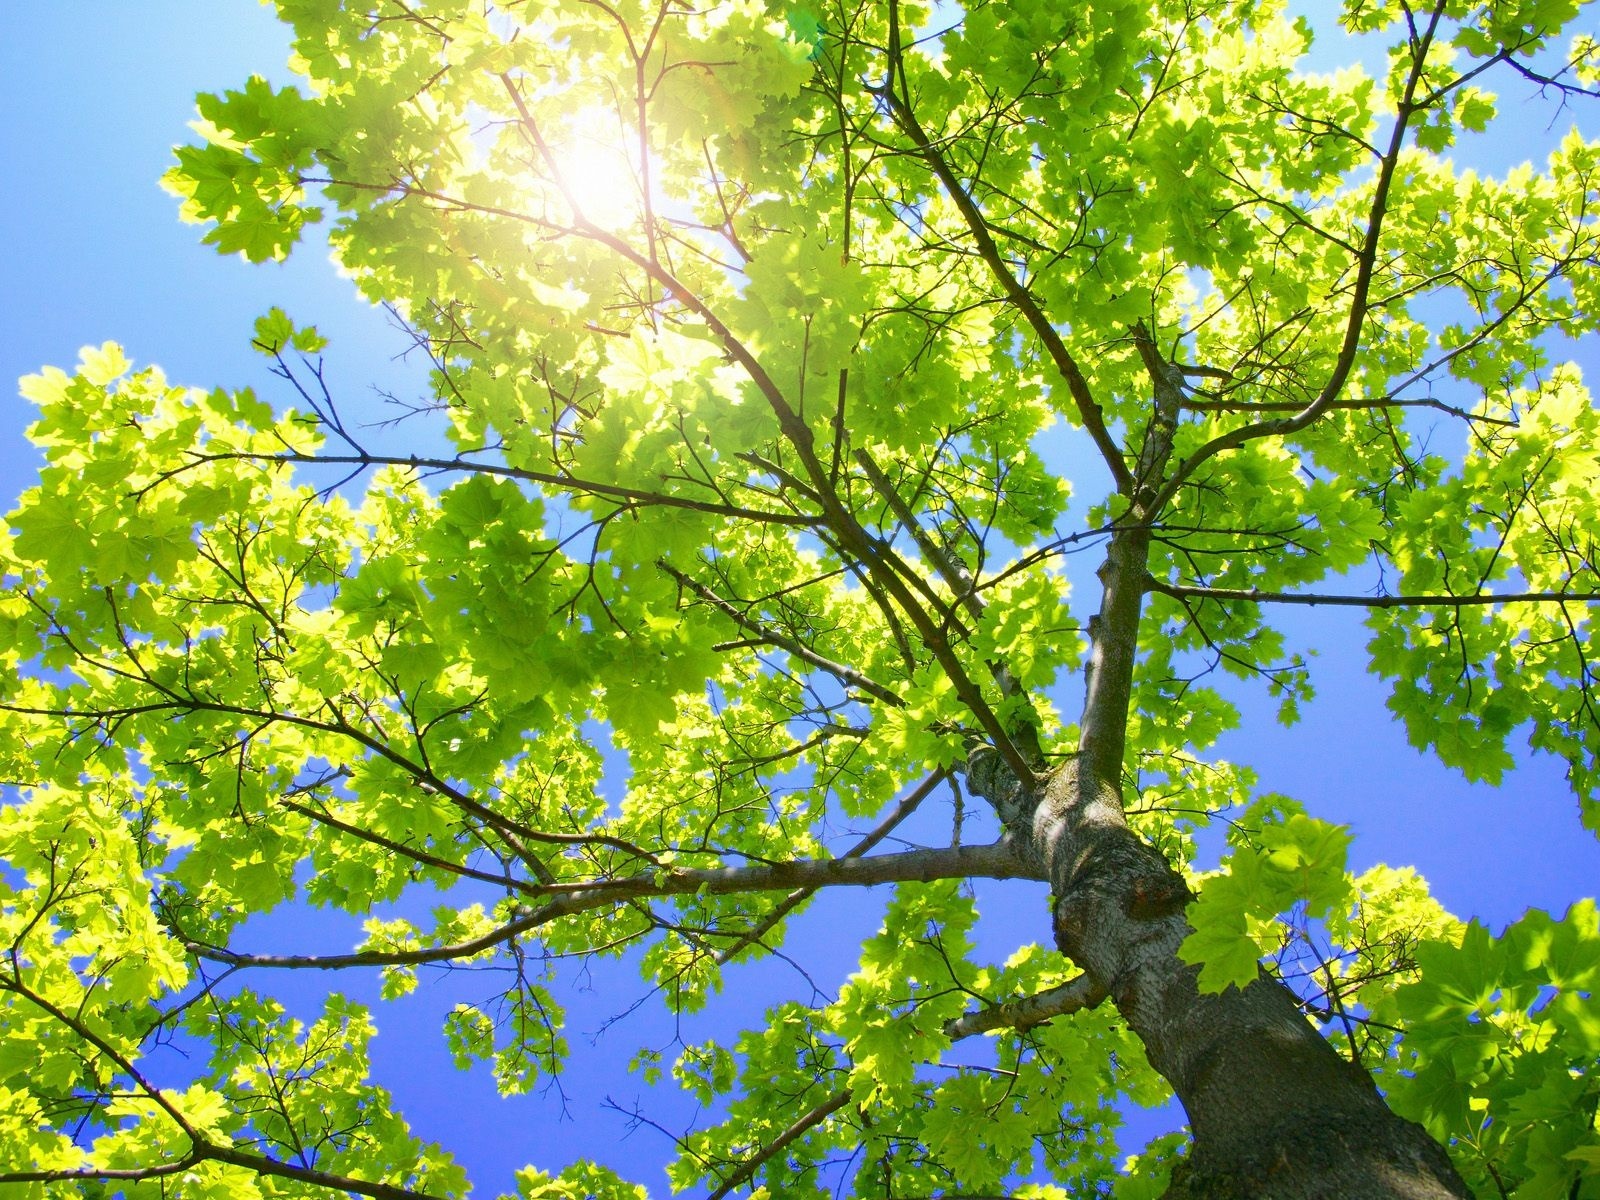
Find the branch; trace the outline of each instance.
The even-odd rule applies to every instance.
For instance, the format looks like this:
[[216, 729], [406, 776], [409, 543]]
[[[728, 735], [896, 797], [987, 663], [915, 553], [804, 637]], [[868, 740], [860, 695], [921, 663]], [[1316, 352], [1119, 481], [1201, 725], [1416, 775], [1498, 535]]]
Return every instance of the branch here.
[[[196, 454], [194, 464], [238, 459], [256, 463], [272, 462], [288, 464], [353, 466], [359, 468], [394, 466], [434, 472], [452, 472], [503, 477], [616, 500], [620, 503], [678, 508], [744, 521], [798, 527], [812, 527], [818, 520], [799, 514], [786, 514], [676, 496], [616, 484], [578, 478], [565, 473], [553, 473], [455, 458], [381, 455], [364, 452], [344, 455], [323, 455], [290, 450], [273, 454], [237, 452]], [[164, 473], [158, 480], [181, 474], [187, 467]]]
[[1313, 606], [1322, 605], [1382, 609], [1408, 607], [1457, 607], [1525, 603], [1600, 603], [1600, 593], [1573, 593], [1554, 591], [1507, 593], [1479, 593], [1470, 595], [1426, 594], [1365, 596], [1349, 594], [1319, 594], [1267, 592], [1256, 589], [1233, 589], [1178, 585], [1147, 577], [1145, 589], [1177, 598], [1192, 597], [1206, 599]]
[[1417, 44], [1386, 152], [1381, 160], [1368, 215], [1368, 225], [1357, 260], [1350, 305], [1339, 353], [1329, 376], [1315, 400], [1291, 417], [1255, 422], [1229, 430], [1204, 443], [1186, 457], [1168, 479], [1150, 512], [1160, 512], [1194, 471], [1211, 458], [1262, 436], [1291, 434], [1313, 423], [1335, 403], [1355, 363], [1369, 307], [1368, 300], [1375, 271], [1389, 196], [1411, 118], [1427, 106], [1415, 96], [1423, 75], [1428, 50], [1445, 6], [1442, 0], [1434, 4], [1431, 22]]
[[125, 1182], [160, 1179], [190, 1171], [198, 1164], [209, 1161], [239, 1167], [257, 1174], [289, 1179], [338, 1193], [352, 1193], [378, 1200], [444, 1200], [438, 1194], [355, 1178], [291, 1164], [260, 1154], [197, 1140], [189, 1154], [173, 1162], [149, 1168], [0, 1172], [0, 1186], [8, 1184], [88, 1182], [94, 1181]]
[[750, 1158], [745, 1160], [708, 1196], [708, 1200], [722, 1200], [733, 1190], [748, 1181], [760, 1167], [797, 1139], [848, 1103], [852, 1097], [852, 1090], [847, 1087], [838, 1091], [797, 1119], [772, 1142], [761, 1148]]
[[0, 1184], [105, 1179], [132, 1180], [170, 1176], [200, 1161], [215, 1161], [241, 1167], [256, 1173], [291, 1179], [336, 1191], [352, 1192], [379, 1200], [440, 1200], [433, 1194], [348, 1177], [277, 1161], [268, 1156], [210, 1142], [189, 1121], [167, 1094], [148, 1080], [125, 1054], [76, 1018], [27, 987], [18, 976], [0, 979], [0, 991], [9, 991], [34, 1005], [112, 1062], [146, 1096], [171, 1120], [190, 1145], [188, 1153], [174, 1163], [145, 1169], [96, 1171], [81, 1169], [52, 1172], [0, 1172]]
[[[464, 878], [468, 878], [525, 893], [537, 893], [538, 886], [508, 874], [494, 874], [456, 863], [337, 818], [321, 810], [280, 797], [277, 802], [282, 807], [300, 814], [311, 820], [361, 841], [378, 846], [421, 865], [431, 867]], [[540, 861], [530, 856], [530, 867], [545, 870], [544, 883], [554, 882]]]
[[1133, 481], [1122, 454], [1106, 426], [1103, 413], [1074, 357], [1032, 293], [1009, 269], [976, 201], [964, 188], [917, 120], [908, 102], [896, 89], [896, 80], [905, 82], [900, 53], [896, 4], [891, 0], [890, 15], [889, 77], [881, 87], [867, 89], [886, 103], [894, 120], [910, 140], [959, 211], [981, 257], [1013, 305], [1022, 313], [1067, 385], [1082, 424], [1096, 444], [1120, 491], [1130, 491]]
[[[958, 696], [1020, 775], [1034, 769], [1021, 753], [975, 682], [968, 676], [940, 626], [931, 618], [900, 576], [885, 561], [892, 551], [862, 527], [850, 508], [833, 489], [832, 473], [818, 456], [814, 433], [755, 354], [700, 296], [662, 263], [642, 254], [623, 239], [580, 216], [572, 227], [504, 207], [476, 203], [401, 181], [378, 184], [328, 177], [304, 176], [298, 182], [428, 200], [453, 210], [495, 216], [544, 229], [554, 234], [578, 236], [596, 242], [640, 270], [676, 302], [698, 317], [761, 393], [776, 417], [782, 434], [795, 451], [815, 489], [815, 497], [823, 511], [821, 521], [798, 521], [811, 527], [824, 523], [839, 536], [842, 555], [863, 565], [901, 609], [950, 680]], [[501, 77], [531, 137], [539, 140], [539, 132], [509, 77]], [[1113, 458], [1122, 479], [1128, 474], [1112, 446]], [[1094, 420], [1104, 435], [1104, 425], [1096, 407]], [[1076, 377], [1087, 395], [1087, 386], [1079, 372]]]
[[1093, 982], [1087, 974], [1080, 974], [1062, 985], [995, 1006], [971, 1012], [944, 1022], [943, 1031], [953, 1041], [1005, 1027], [1023, 1029], [1045, 1022], [1056, 1016], [1069, 1014], [1098, 1006], [1108, 993]]
[[[1438, 366], [1442, 359], [1415, 372], [1387, 395], [1371, 398], [1356, 398], [1336, 400], [1327, 405], [1327, 410], [1346, 410], [1373, 411], [1394, 408], [1430, 408], [1470, 422], [1481, 422], [1503, 427], [1515, 427], [1516, 421], [1469, 411], [1431, 397], [1401, 398], [1395, 393]], [[1299, 412], [1303, 404], [1293, 400], [1231, 401], [1214, 394], [1197, 391], [1183, 400], [1182, 407], [1186, 410], [1212, 412]], [[1183, 367], [1184, 374], [1188, 374], [1198, 369]]]
[[1104, 561], [1096, 574], [1102, 586], [1101, 608], [1089, 624], [1091, 647], [1086, 667], [1077, 778], [1083, 789], [1081, 800], [1086, 804], [1091, 790], [1103, 787], [1120, 794], [1138, 640], [1152, 536], [1151, 522], [1166, 501], [1161, 485], [1172, 453], [1182, 397], [1182, 370], [1162, 355], [1147, 327], [1141, 321], [1132, 328], [1133, 339], [1150, 382], [1153, 402], [1138, 454], [1135, 478], [1125, 490], [1129, 508], [1114, 528]]
[[[572, 228], [501, 206], [477, 204], [405, 182], [374, 184], [342, 179], [305, 176], [298, 182], [428, 200], [454, 210], [496, 216], [547, 230], [558, 235], [574, 235], [592, 240], [641, 270], [677, 302], [699, 318], [765, 398], [778, 421], [780, 431], [798, 455], [823, 510], [822, 521], [803, 522], [812, 527], [825, 522], [839, 537], [842, 554], [863, 565], [912, 622], [920, 637], [949, 678], [959, 698], [1020, 775], [1033, 770], [955, 654], [942, 628], [931, 618], [903, 580], [885, 561], [891, 550], [862, 527], [848, 505], [832, 489], [831, 472], [818, 456], [814, 433], [751, 349], [713, 310], [706, 301], [659, 262], [653, 261], [621, 238], [582, 218]], [[537, 129], [508, 78], [502, 77], [532, 137], [538, 138]], [[1119, 478], [1127, 478], [1127, 469], [1111, 447]], [[1095, 408], [1094, 421], [1104, 436], [1104, 425]], [[1076, 376], [1087, 398], [1087, 386], [1079, 372]]]
[[516, 852], [520, 860], [531, 865], [538, 861], [532, 854], [516, 845], [517, 838], [543, 844], [566, 846], [606, 845], [641, 860], [655, 862], [655, 856], [643, 847], [599, 832], [565, 834], [535, 829], [514, 820], [475, 799], [377, 737], [348, 723], [331, 699], [323, 702], [334, 717], [328, 722], [301, 715], [216, 702], [184, 694], [144, 673], [137, 675], [100, 662], [85, 653], [58, 626], [57, 633], [78, 656], [121, 677], [151, 685], [164, 699], [158, 702], [88, 710], [27, 707], [0, 702], [0, 712], [96, 721], [169, 711], [213, 712], [345, 736], [405, 772], [417, 783], [446, 797], [454, 805], [480, 819]]
[[290, 1164], [262, 1155], [230, 1147], [203, 1143], [198, 1149], [206, 1158], [251, 1170], [257, 1174], [289, 1179], [340, 1192], [353, 1193], [379, 1200], [443, 1200], [436, 1194], [378, 1182], [373, 1182]]
[[143, 1075], [131, 1059], [77, 1018], [34, 991], [22, 982], [15, 943], [12, 949], [12, 975], [8, 978], [0, 975], [0, 991], [10, 992], [30, 1003], [100, 1053], [133, 1082], [138, 1089], [152, 1100], [191, 1143], [192, 1153], [198, 1151], [203, 1141], [202, 1137], [190, 1124], [180, 1108]]
[[[738, 337], [701, 297], [655, 257], [638, 252], [629, 242], [587, 219], [581, 212], [575, 210], [572, 228], [508, 208], [473, 203], [413, 185], [392, 183], [384, 185], [352, 184], [359, 188], [428, 199], [465, 211], [475, 211], [541, 227], [559, 235], [571, 233], [595, 241], [645, 273], [648, 278], [701, 319], [768, 402], [782, 430], [807, 467], [807, 474], [820, 484], [828, 476], [816, 455], [812, 432], [748, 344]], [[502, 74], [500, 80], [518, 114], [520, 125], [547, 160], [553, 158], [534, 119], [510, 75]], [[313, 180], [309, 182], [345, 184], [343, 180]]]
[[977, 595], [978, 589], [965, 567], [936, 543], [919, 521], [894, 486], [864, 449], [857, 449], [853, 455], [874, 490], [890, 509], [901, 526], [913, 539], [923, 556], [935, 567], [957, 601], [964, 606], [975, 620], [982, 620], [983, 606]]
[[104, 1181], [137, 1181], [167, 1177], [188, 1171], [205, 1159], [192, 1151], [188, 1155], [172, 1162], [153, 1167], [114, 1169], [74, 1169], [19, 1171], [0, 1171], [0, 1186], [11, 1184]]
[[704, 603], [720, 612], [759, 641], [781, 650], [833, 676], [841, 682], [893, 707], [902, 707], [904, 702], [896, 693], [857, 670], [826, 658], [797, 640], [765, 626], [747, 616], [735, 605], [673, 566], [664, 559], [658, 559], [656, 565]]
[[[1105, 998], [1106, 992], [1090, 983], [1086, 975], [1079, 975], [1067, 983], [1032, 996], [947, 1021], [943, 1029], [953, 1041], [1004, 1026], [1027, 1027], [1057, 1016], [1096, 1006]], [[721, 1200], [752, 1178], [760, 1167], [782, 1152], [789, 1145], [849, 1103], [853, 1097], [852, 1088], [846, 1087], [833, 1093], [799, 1117], [771, 1142], [761, 1147], [750, 1157], [746, 1159], [709, 1194], [707, 1200]]]
[[[923, 781], [894, 808], [880, 823], [857, 842], [841, 859], [860, 858], [881, 841], [917, 809], [937, 785], [949, 777], [947, 770], [941, 768]], [[722, 966], [750, 945], [760, 941], [774, 927], [816, 891], [816, 887], [808, 886], [793, 890], [762, 920], [743, 934], [738, 941], [720, 951], [717, 957], [718, 964]]]
[[919, 850], [869, 857], [803, 860], [760, 866], [689, 869], [664, 868], [617, 880], [540, 887], [541, 894], [560, 893], [552, 900], [489, 933], [460, 943], [410, 951], [366, 951], [337, 955], [281, 955], [245, 954], [193, 941], [185, 947], [198, 957], [228, 965], [319, 970], [425, 964], [474, 956], [558, 919], [631, 900], [697, 894], [720, 895], [759, 891], [933, 881], [951, 878], [1044, 879], [1042, 872], [1019, 857], [1009, 845], [999, 841], [985, 845]]

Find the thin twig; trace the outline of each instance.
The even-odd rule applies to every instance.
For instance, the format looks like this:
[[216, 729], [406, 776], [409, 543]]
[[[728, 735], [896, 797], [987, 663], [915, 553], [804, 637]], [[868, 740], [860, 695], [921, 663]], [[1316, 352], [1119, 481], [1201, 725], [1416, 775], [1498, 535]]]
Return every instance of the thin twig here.
[[1170, 584], [1147, 576], [1146, 589], [1176, 598], [1190, 598], [1313, 606], [1324, 605], [1382, 609], [1409, 607], [1457, 607], [1528, 603], [1600, 603], [1600, 593], [1575, 593], [1552, 591], [1509, 593], [1376, 595], [1287, 593], [1269, 592], [1256, 589], [1229, 589]]

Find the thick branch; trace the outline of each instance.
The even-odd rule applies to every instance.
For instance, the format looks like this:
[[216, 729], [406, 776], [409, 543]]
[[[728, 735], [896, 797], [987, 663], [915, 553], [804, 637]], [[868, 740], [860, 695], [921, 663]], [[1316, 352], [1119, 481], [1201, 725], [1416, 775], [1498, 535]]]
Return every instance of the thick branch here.
[[43, 1183], [70, 1183], [100, 1181], [119, 1181], [134, 1182], [178, 1175], [190, 1170], [204, 1159], [202, 1155], [192, 1152], [183, 1158], [153, 1167], [113, 1169], [98, 1169], [94, 1168], [20, 1171], [0, 1171], [0, 1185]]
[[1093, 983], [1086, 974], [1080, 974], [1066, 983], [1029, 996], [965, 1014], [944, 1022], [943, 1031], [953, 1041], [1001, 1028], [1024, 1029], [1056, 1017], [1095, 1007], [1107, 996], [1106, 991]]
[[196, 1148], [203, 1157], [247, 1169], [257, 1174], [292, 1180], [328, 1189], [333, 1192], [353, 1193], [377, 1200], [442, 1200], [435, 1194], [378, 1182], [368, 1181], [296, 1165], [233, 1147], [202, 1143]]
[[[924, 780], [896, 805], [886, 817], [843, 855], [841, 859], [860, 858], [885, 838], [918, 808], [939, 784], [948, 778], [948, 772], [941, 769]], [[725, 964], [750, 945], [757, 942], [816, 891], [814, 885], [794, 889], [760, 922], [740, 936], [739, 940], [719, 952], [717, 959], [719, 965]]]
[[199, 957], [229, 965], [300, 969], [335, 969], [423, 964], [459, 960], [484, 952], [560, 918], [632, 900], [695, 894], [720, 894], [842, 886], [870, 886], [901, 882], [929, 882], [948, 878], [1043, 879], [1043, 875], [1002, 841], [987, 845], [915, 850], [871, 857], [805, 860], [763, 866], [650, 870], [639, 875], [607, 881], [540, 887], [538, 892], [556, 897], [485, 935], [459, 943], [413, 951], [368, 951], [337, 955], [250, 955], [192, 942], [186, 947]]
[[188, 1155], [172, 1162], [151, 1167], [124, 1169], [82, 1169], [47, 1171], [0, 1171], [0, 1184], [117, 1182], [124, 1183], [167, 1178], [188, 1172], [202, 1162], [213, 1161], [239, 1167], [257, 1174], [289, 1179], [327, 1189], [332, 1193], [350, 1193], [370, 1197], [374, 1200], [443, 1200], [437, 1194], [359, 1179], [295, 1165], [255, 1153], [199, 1141]]
[[1087, 667], [1078, 774], [1086, 804], [1091, 793], [1119, 792], [1126, 744], [1128, 715], [1144, 593], [1142, 580], [1147, 577], [1152, 520], [1163, 502], [1160, 491], [1173, 446], [1182, 397], [1182, 372], [1162, 355], [1142, 322], [1133, 331], [1134, 340], [1151, 384], [1151, 415], [1140, 450], [1135, 481], [1129, 490], [1130, 505], [1114, 531], [1098, 576], [1104, 588], [1100, 609], [1090, 625], [1092, 646]]
[[[1437, 361], [1415, 372], [1390, 393], [1380, 397], [1339, 399], [1326, 405], [1327, 410], [1377, 411], [1394, 408], [1429, 408], [1471, 422], [1480, 422], [1503, 427], [1513, 427], [1516, 421], [1473, 412], [1430, 397], [1399, 398], [1397, 392], [1439, 365]], [[1304, 407], [1300, 402], [1289, 400], [1232, 401], [1210, 393], [1198, 392], [1183, 399], [1184, 410], [1212, 412], [1299, 412]]]

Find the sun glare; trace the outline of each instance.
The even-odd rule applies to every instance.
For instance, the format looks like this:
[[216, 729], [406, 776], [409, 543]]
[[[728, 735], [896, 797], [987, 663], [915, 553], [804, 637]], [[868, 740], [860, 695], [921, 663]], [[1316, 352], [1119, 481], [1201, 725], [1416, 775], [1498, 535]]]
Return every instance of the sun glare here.
[[554, 181], [579, 215], [599, 227], [615, 230], [638, 219], [645, 183], [635, 132], [619, 121], [615, 111], [596, 106], [578, 110], [562, 122], [561, 133], [550, 141]]

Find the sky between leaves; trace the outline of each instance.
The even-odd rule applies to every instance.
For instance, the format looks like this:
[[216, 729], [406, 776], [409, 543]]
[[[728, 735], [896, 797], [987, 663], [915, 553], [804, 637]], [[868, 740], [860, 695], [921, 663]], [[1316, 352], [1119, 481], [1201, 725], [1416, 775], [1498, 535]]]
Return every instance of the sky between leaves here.
[[[0, 267], [7, 318], [0, 336], [0, 376], [9, 381], [49, 363], [70, 368], [81, 345], [118, 340], [137, 364], [159, 363], [176, 383], [256, 387], [265, 399], [275, 399], [262, 359], [248, 348], [252, 321], [276, 304], [330, 337], [329, 375], [344, 397], [371, 399], [376, 389], [415, 395], [420, 376], [396, 358], [405, 343], [310, 244], [284, 264], [253, 267], [199, 245], [199, 230], [177, 223], [177, 201], [156, 186], [174, 143], [185, 139], [195, 91], [238, 87], [252, 71], [286, 83], [285, 43], [266, 10], [242, 0], [144, 0], [136, 6], [61, 0], [48, 5], [16, 5], [0, 43], [0, 208], [9, 242]], [[1315, 632], [1322, 659], [1318, 696], [1291, 730], [1246, 707], [1243, 731], [1223, 737], [1218, 753], [1258, 769], [1263, 789], [1289, 792], [1324, 819], [1348, 822], [1355, 836], [1350, 866], [1357, 871], [1378, 860], [1418, 866], [1445, 907], [1499, 927], [1532, 905], [1559, 913], [1600, 881], [1600, 845], [1580, 827], [1557, 762], [1525, 762], [1498, 788], [1471, 786], [1408, 749], [1401, 728], [1377, 718], [1383, 692], [1361, 673], [1364, 634], [1358, 611], [1293, 613], [1288, 628]], [[574, 1058], [565, 1120], [552, 1096], [494, 1108], [488, 1073], [453, 1075], [438, 1030], [439, 1014], [454, 1002], [455, 981], [430, 983], [397, 1011], [379, 1010], [375, 1070], [421, 1135], [455, 1147], [484, 1194], [509, 1185], [511, 1171], [531, 1159], [551, 1166], [586, 1153], [658, 1186], [645, 1172], [670, 1149], [648, 1128], [633, 1132], [605, 1098], [630, 1108], [641, 1087], [619, 1069], [634, 1045], [655, 1035], [639, 1014], [588, 1052], [586, 1038], [623, 1007], [599, 988], [572, 1005]], [[847, 971], [878, 910], [851, 911], [844, 896], [791, 947]], [[10, 506], [38, 461], [22, 438], [32, 407], [14, 397], [0, 407], [0, 493]], [[275, 935], [307, 937], [306, 917], [299, 914], [255, 922], [251, 940], [273, 949]], [[797, 986], [770, 967], [743, 975], [751, 1006], [771, 1001], [757, 990]], [[348, 947], [347, 930], [318, 916], [307, 949]], [[1017, 917], [1018, 941], [1035, 937], [1042, 925], [1031, 905]], [[422, 433], [403, 427], [386, 435], [399, 447]]]

